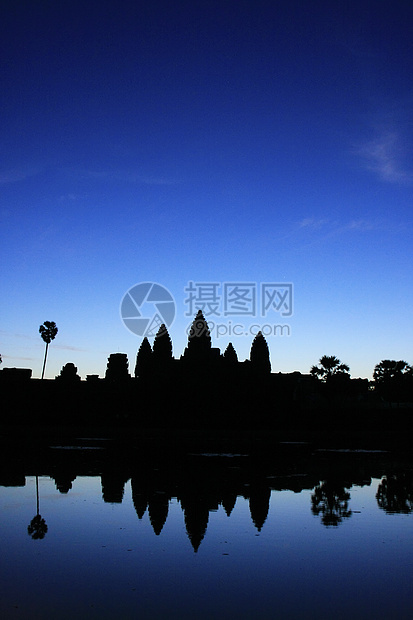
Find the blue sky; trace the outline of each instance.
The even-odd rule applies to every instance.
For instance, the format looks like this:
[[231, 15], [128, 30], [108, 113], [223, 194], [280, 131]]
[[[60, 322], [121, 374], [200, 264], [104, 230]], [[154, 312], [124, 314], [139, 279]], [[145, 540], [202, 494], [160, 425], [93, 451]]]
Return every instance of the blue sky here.
[[0, 10], [1, 113], [0, 118], [0, 229], [3, 259], [0, 340], [3, 367], [31, 367], [35, 377], [41, 374], [44, 346], [37, 328], [46, 320], [56, 321], [60, 331], [50, 348], [46, 376], [54, 377], [66, 362], [74, 362], [81, 375], [104, 374], [109, 353], [127, 352], [131, 370], [142, 338], [126, 329], [120, 317], [120, 301], [130, 288], [140, 282], [158, 282], [170, 291], [176, 302], [176, 319], [169, 329], [177, 358], [184, 350], [188, 322], [185, 286], [194, 283], [260, 283], [293, 283], [293, 315], [286, 317], [274, 309], [264, 317], [258, 316], [224, 316], [222, 289], [217, 316], [210, 317], [229, 331], [229, 321], [243, 325], [243, 336], [212, 336], [214, 346], [224, 349], [231, 340], [241, 360], [248, 357], [252, 339], [250, 325], [288, 325], [289, 335], [268, 335], [273, 372], [307, 371], [323, 354], [335, 355], [350, 366], [352, 377], [371, 377], [374, 366], [384, 358], [412, 361], [413, 99], [413, 5], [405, 1], [312, 2], [242, 1], [127, 1], [49, 2], [4, 2]]

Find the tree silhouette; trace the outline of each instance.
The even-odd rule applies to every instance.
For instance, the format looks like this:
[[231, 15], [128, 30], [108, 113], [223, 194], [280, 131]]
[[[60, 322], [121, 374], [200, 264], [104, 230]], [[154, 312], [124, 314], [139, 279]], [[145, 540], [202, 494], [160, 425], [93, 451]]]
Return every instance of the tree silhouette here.
[[172, 342], [168, 332], [165, 324], [162, 324], [159, 329], [155, 337], [153, 345], [152, 353], [153, 353], [152, 357], [154, 364], [157, 368], [163, 370], [169, 366], [173, 358]]
[[350, 493], [345, 489], [343, 485], [338, 482], [329, 480], [331, 481], [325, 481], [315, 488], [311, 498], [311, 510], [314, 515], [322, 515], [321, 520], [324, 526], [338, 526], [343, 520], [348, 518], [353, 514], [349, 507]]
[[324, 355], [320, 358], [319, 362], [320, 366], [313, 365], [310, 370], [310, 374], [324, 382], [328, 381], [334, 376], [342, 376], [346, 375], [349, 376], [349, 366], [341, 362], [337, 357]]
[[386, 399], [393, 401], [400, 401], [405, 400], [410, 401], [413, 395], [413, 368], [406, 362], [402, 360], [397, 361], [393, 360], [383, 360], [374, 367], [373, 375], [377, 392]]
[[79, 382], [81, 379], [77, 372], [77, 367], [73, 363], [69, 362], [63, 366], [60, 372], [60, 375], [56, 376], [56, 380], [61, 381], [67, 383], [72, 383]]
[[398, 513], [407, 514], [413, 512], [413, 473], [410, 471], [393, 474], [384, 477], [378, 487], [376, 495], [376, 499], [379, 507], [384, 510], [389, 514], [394, 513]]
[[395, 378], [399, 378], [401, 375], [408, 374], [412, 373], [412, 368], [408, 364], [408, 363], [402, 360], [397, 361], [393, 360], [383, 360], [375, 366], [373, 374], [374, 379], [377, 384], [384, 384], [389, 381]]
[[149, 375], [152, 369], [152, 360], [153, 352], [151, 346], [147, 337], [144, 337], [141, 344], [137, 354], [135, 368], [135, 377], [143, 377]]
[[265, 374], [269, 374], [271, 371], [271, 366], [268, 346], [265, 338], [260, 330], [255, 337], [252, 343], [250, 353], [250, 357], [251, 367], [254, 373]]
[[44, 375], [49, 344], [56, 336], [58, 332], [58, 329], [55, 323], [56, 322], [46, 321], [39, 327], [39, 332], [43, 340], [46, 344], [44, 360], [41, 379], [43, 379]]
[[28, 527], [28, 533], [33, 540], [39, 539], [43, 539], [48, 530], [47, 524], [46, 523], [39, 513], [39, 498], [38, 481], [38, 477], [36, 474], [36, 515], [31, 521]]
[[28, 527], [28, 533], [32, 539], [43, 539], [48, 530], [47, 524], [43, 518], [38, 513], [31, 521]]

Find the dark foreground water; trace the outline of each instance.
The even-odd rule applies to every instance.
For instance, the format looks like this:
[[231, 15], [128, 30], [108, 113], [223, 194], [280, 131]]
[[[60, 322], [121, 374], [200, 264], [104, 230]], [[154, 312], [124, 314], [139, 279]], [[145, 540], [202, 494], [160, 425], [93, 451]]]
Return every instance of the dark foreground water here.
[[49, 446], [47, 454], [25, 463], [24, 454], [4, 468], [0, 476], [1, 546], [0, 618], [350, 618], [413, 618], [413, 481], [409, 458], [379, 451], [372, 452], [323, 450], [307, 445], [279, 445], [279, 453], [264, 458], [241, 453], [214, 454], [199, 452], [156, 458], [118, 451], [109, 454], [103, 442], [79, 440], [77, 445]]

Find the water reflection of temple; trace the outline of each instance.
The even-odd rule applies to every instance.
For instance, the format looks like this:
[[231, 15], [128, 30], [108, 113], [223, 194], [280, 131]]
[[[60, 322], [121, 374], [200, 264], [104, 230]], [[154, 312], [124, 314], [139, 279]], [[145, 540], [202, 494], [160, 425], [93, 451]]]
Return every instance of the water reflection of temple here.
[[[206, 533], [210, 512], [216, 512], [221, 505], [229, 517], [235, 505], [237, 497], [241, 495], [248, 500], [251, 489], [240, 479], [240, 466], [209, 468], [193, 459], [190, 468], [179, 467], [174, 471], [172, 477], [170, 468], [145, 468], [132, 475], [131, 482], [133, 504], [139, 520], [148, 512], [149, 520], [156, 535], [160, 534], [168, 516], [169, 503], [176, 498], [182, 510], [187, 535], [195, 551], [197, 551]], [[268, 514], [270, 491], [269, 484], [265, 485], [264, 502], [259, 502], [259, 493], [253, 492], [250, 502], [251, 516], [258, 529], [262, 527]], [[118, 497], [122, 492], [118, 485], [117, 491], [112, 490]]]
[[[157, 463], [157, 467], [143, 463], [130, 474], [125, 468], [111, 469], [107, 463], [101, 472], [102, 500], [107, 503], [121, 503], [125, 497], [125, 487], [130, 480], [133, 506], [140, 521], [146, 514], [155, 535], [160, 536], [169, 514], [169, 504], [176, 499], [181, 508], [187, 536], [195, 552], [197, 552], [206, 534], [211, 512], [217, 512], [221, 506], [228, 518], [232, 514], [239, 497], [248, 502], [251, 520], [258, 533], [265, 525], [270, 509], [271, 491], [291, 490], [297, 493], [305, 489], [309, 490], [317, 488], [318, 479], [306, 474], [269, 475], [265, 469], [252, 467], [247, 457], [229, 458], [206, 458], [195, 457], [175, 466]], [[69, 480], [73, 483], [73, 476], [69, 478], [55, 475], [56, 487], [60, 492], [67, 492]]]
[[[196, 477], [192, 475], [177, 481], [175, 487], [169, 487], [165, 484], [153, 484], [154, 480], [142, 475], [132, 476], [131, 483], [133, 505], [140, 521], [147, 511], [154, 534], [159, 535], [168, 517], [169, 504], [175, 497], [182, 509], [186, 531], [188, 537], [194, 550], [197, 551], [206, 533], [211, 512], [216, 512], [221, 505], [227, 516], [231, 515], [238, 497], [242, 497], [249, 502], [250, 513], [252, 521], [259, 532], [263, 527], [269, 512], [271, 489], [268, 483], [261, 480], [247, 485], [239, 481], [239, 488], [231, 487], [228, 479], [219, 481], [216, 477], [201, 476], [199, 471]], [[113, 495], [119, 496], [123, 489], [118, 488]]]
[[366, 462], [366, 455], [327, 456], [321, 450], [318, 454], [305, 447], [283, 449], [280, 445], [275, 456], [230, 453], [217, 455], [207, 453], [154, 455], [134, 450], [127, 454], [121, 449], [106, 450], [62, 449], [48, 450], [43, 461], [37, 458], [25, 465], [23, 457], [10, 460], [9, 467], [2, 457], [0, 486], [23, 486], [27, 475], [46, 475], [53, 479], [59, 493], [66, 494], [72, 491], [77, 477], [91, 476], [100, 478], [102, 499], [106, 503], [119, 504], [128, 499], [129, 492], [138, 521], [147, 518], [155, 536], [160, 536], [170, 515], [170, 503], [177, 503], [182, 512], [182, 520], [189, 541], [196, 553], [207, 533], [211, 514], [221, 509], [230, 518], [240, 498], [248, 502], [251, 522], [259, 533], [266, 526], [271, 504], [271, 493], [276, 491], [309, 492], [309, 510], [325, 527], [336, 527], [352, 516], [350, 489], [354, 485], [361, 486], [370, 485], [373, 477], [380, 480], [376, 495], [377, 505], [387, 513], [413, 513], [413, 480], [411, 465], [399, 471], [392, 470], [392, 461], [387, 469], [384, 458], [378, 455]]

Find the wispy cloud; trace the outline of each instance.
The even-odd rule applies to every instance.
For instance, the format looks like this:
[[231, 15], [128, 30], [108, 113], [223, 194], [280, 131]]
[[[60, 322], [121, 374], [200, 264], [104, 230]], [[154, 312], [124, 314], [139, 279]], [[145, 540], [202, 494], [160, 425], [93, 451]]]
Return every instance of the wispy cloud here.
[[26, 362], [27, 361], [31, 362], [34, 361], [38, 361], [38, 358], [31, 357], [27, 357], [11, 355], [2, 355], [3, 361], [11, 360], [22, 361]]
[[144, 175], [139, 172], [131, 170], [103, 170], [99, 171], [87, 170], [81, 173], [81, 177], [99, 180], [99, 179], [104, 180], [125, 182], [148, 185], [163, 186], [177, 185], [182, 182], [179, 180], [164, 176], [158, 176]]
[[0, 330], [0, 337], [13, 337], [19, 339], [31, 340], [35, 340], [34, 336], [24, 333], [11, 333], [6, 330]]
[[384, 224], [381, 222], [362, 219], [357, 220], [352, 220], [347, 223], [342, 229], [344, 232], [345, 230], [352, 231], [374, 231], [384, 229]]
[[397, 184], [411, 184], [413, 181], [413, 170], [409, 169], [404, 163], [406, 147], [398, 132], [394, 131], [385, 131], [372, 140], [359, 147], [358, 152], [364, 161], [365, 167], [375, 173], [384, 181]]
[[308, 218], [304, 218], [298, 222], [298, 227], [304, 229], [319, 229], [323, 227], [329, 223], [328, 219], [322, 218], [306, 217]]
[[[28, 342], [34, 344], [36, 348], [43, 347], [44, 343], [39, 335], [34, 335], [22, 333], [11, 333], [4, 330], [0, 330], [0, 337], [4, 339], [8, 338], [12, 338], [18, 340], [23, 340]], [[78, 352], [86, 352], [89, 350], [74, 346], [68, 345], [64, 343], [58, 343], [53, 341], [52, 345], [54, 349], [64, 350]], [[23, 359], [33, 359], [31, 358], [20, 358]], [[3, 354], [3, 358], [7, 357]]]
[[393, 223], [391, 225], [387, 222], [381, 219], [367, 219], [363, 218], [346, 220], [322, 218], [310, 217], [306, 217], [296, 223], [295, 230], [306, 234], [307, 239], [311, 239], [311, 243], [322, 241], [336, 236], [354, 233], [367, 233], [381, 231], [389, 231], [391, 228], [395, 233], [398, 230], [406, 230], [407, 223], [403, 222], [400, 227]]
[[84, 352], [88, 351], [86, 349], [72, 346], [63, 344], [63, 345], [54, 344], [53, 347], [53, 348], [61, 350], [65, 350], [77, 352]]
[[39, 170], [38, 168], [29, 168], [23, 169], [25, 168], [17, 168], [13, 169], [4, 170], [0, 171], [0, 185], [4, 185], [14, 183], [21, 181], [38, 174]]

